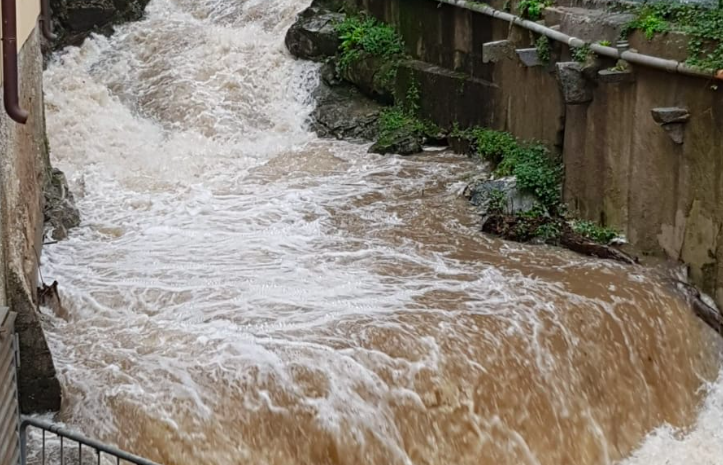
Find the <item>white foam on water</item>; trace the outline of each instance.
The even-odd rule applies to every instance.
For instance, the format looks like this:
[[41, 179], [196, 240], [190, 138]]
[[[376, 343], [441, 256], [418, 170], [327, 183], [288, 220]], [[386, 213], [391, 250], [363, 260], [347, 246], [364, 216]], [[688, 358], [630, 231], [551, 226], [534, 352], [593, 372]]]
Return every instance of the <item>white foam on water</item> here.
[[696, 423], [690, 428], [683, 429], [665, 425], [660, 427], [654, 431], [646, 438], [641, 447], [637, 450], [627, 459], [622, 461], [621, 465], [655, 464], [666, 465], [680, 464], [717, 465], [723, 464], [723, 373], [716, 381], [708, 386], [709, 392]]

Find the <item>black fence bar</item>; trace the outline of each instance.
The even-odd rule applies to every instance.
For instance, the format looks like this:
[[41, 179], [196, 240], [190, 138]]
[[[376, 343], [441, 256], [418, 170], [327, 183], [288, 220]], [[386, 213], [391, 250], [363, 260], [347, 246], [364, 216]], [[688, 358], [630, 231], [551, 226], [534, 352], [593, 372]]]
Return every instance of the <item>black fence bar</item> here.
[[147, 459], [126, 452], [109, 445], [100, 442], [83, 436], [73, 431], [68, 430], [58, 425], [48, 421], [35, 418], [23, 417], [20, 426], [21, 465], [26, 465], [28, 456], [28, 429], [33, 428], [40, 429], [43, 433], [42, 448], [41, 453], [43, 465], [45, 464], [46, 456], [45, 450], [46, 444], [45, 432], [49, 432], [57, 436], [60, 440], [60, 450], [61, 464], [64, 464], [64, 440], [66, 439], [78, 444], [78, 464], [82, 464], [82, 452], [83, 446], [95, 450], [99, 465], [101, 462], [101, 455], [105, 454], [116, 459], [116, 463], [120, 465], [121, 461], [136, 465], [160, 465]]

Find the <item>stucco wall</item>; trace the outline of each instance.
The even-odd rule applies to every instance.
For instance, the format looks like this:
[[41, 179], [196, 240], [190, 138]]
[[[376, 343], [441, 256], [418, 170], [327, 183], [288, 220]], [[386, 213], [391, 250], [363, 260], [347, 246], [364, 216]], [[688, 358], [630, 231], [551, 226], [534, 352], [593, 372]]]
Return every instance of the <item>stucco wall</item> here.
[[[590, 103], [566, 106], [552, 65], [526, 67], [515, 54], [484, 64], [482, 51], [484, 42], [508, 40], [518, 49], [533, 47], [536, 36], [502, 21], [432, 0], [355, 0], [358, 7], [397, 27], [407, 44], [408, 52], [420, 62], [410, 66], [418, 74], [425, 69], [432, 76], [416, 76], [422, 97], [422, 114], [441, 124], [479, 122], [499, 130], [508, 130], [520, 138], [541, 140], [562, 154], [566, 167], [564, 195], [571, 207], [584, 217], [618, 228], [644, 253], [664, 255], [688, 264], [693, 281], [723, 304], [723, 217], [723, 84], [635, 66], [632, 77], [621, 82], [602, 82], [595, 73], [588, 81], [594, 97]], [[548, 16], [549, 26], [558, 25], [562, 31], [589, 39], [609, 39], [617, 37], [614, 21], [606, 23], [610, 14], [602, 10], [591, 21], [577, 20], [563, 4], [577, 2], [556, 1], [557, 6]], [[685, 59], [685, 40], [672, 33], [650, 42], [635, 34], [629, 42], [642, 52], [674, 59]], [[652, 108], [679, 107], [690, 111], [690, 120], [684, 126], [684, 143], [676, 144], [651, 116]], [[563, 44], [553, 44], [553, 54], [561, 61], [570, 58], [569, 48]], [[452, 70], [456, 78], [443, 80]], [[493, 6], [501, 7], [501, 1], [492, 1]]]
[[[0, 220], [2, 271], [0, 304], [7, 304], [17, 313], [16, 328], [20, 337], [21, 368], [19, 376], [21, 409], [26, 412], [56, 410], [60, 407], [60, 390], [52, 360], [39, 320], [36, 299], [39, 255], [42, 249], [44, 186], [50, 169], [46, 145], [42, 87], [42, 60], [38, 31], [34, 28], [21, 48], [19, 53], [20, 103], [30, 114], [27, 124], [21, 125], [11, 120], [4, 112], [0, 112]], [[19, 3], [31, 3], [26, 0], [19, 0]]]
[[[17, 10], [17, 25], [18, 51], [22, 48], [25, 43], [30, 37], [36, 26], [37, 20], [40, 13], [40, 4], [39, 0], [16, 0]], [[2, 73], [2, 63], [0, 60], [0, 86], [3, 82]], [[0, 35], [2, 30], [2, 21], [0, 21]], [[0, 51], [2, 50], [2, 46], [0, 43]]]

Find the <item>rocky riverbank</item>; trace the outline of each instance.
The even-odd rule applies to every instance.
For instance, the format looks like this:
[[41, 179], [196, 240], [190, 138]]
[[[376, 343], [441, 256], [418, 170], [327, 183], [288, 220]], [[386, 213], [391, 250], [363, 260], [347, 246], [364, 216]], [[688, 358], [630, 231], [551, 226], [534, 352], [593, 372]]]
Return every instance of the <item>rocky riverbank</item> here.
[[638, 260], [610, 244], [618, 234], [588, 222], [577, 222], [569, 215], [561, 197], [562, 166], [557, 155], [540, 145], [523, 143], [508, 134], [477, 127], [461, 130], [457, 124], [446, 128], [420, 117], [420, 105], [427, 96], [420, 94], [413, 73], [405, 72], [411, 66], [402, 39], [391, 27], [363, 15], [349, 14], [343, 2], [317, 1], [299, 15], [296, 23], [289, 29], [285, 41], [287, 48], [295, 57], [324, 63], [320, 87], [316, 91], [317, 107], [312, 115], [311, 127], [321, 136], [364, 142], [374, 141], [370, 153], [408, 155], [422, 152], [424, 144], [451, 145], [454, 150], [480, 161], [480, 175], [466, 188], [466, 196], [480, 211], [483, 231], [509, 240], [559, 245], [584, 254], [633, 264]]
[[141, 19], [145, 8], [150, 0], [50, 0], [53, 20], [54, 32], [57, 36], [52, 45], [53, 50], [61, 49], [69, 45], [80, 45], [90, 34], [95, 33], [107, 35], [112, 33], [114, 26], [127, 22]]

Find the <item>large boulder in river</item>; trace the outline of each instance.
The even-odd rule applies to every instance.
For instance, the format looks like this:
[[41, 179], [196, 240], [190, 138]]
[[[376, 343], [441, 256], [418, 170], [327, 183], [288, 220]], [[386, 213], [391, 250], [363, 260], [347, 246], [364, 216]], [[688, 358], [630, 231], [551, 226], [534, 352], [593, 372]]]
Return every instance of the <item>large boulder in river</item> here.
[[336, 54], [340, 44], [340, 40], [335, 26], [344, 20], [344, 15], [326, 10], [318, 7], [313, 6], [303, 11], [288, 31], [285, 40], [286, 47], [292, 55], [299, 58], [316, 61], [322, 61]]
[[55, 48], [60, 48], [70, 45], [78, 45], [92, 33], [109, 34], [113, 32], [113, 26], [123, 23], [141, 19], [146, 6], [150, 0], [50, 0], [55, 32], [58, 37], [54, 45]]
[[464, 194], [470, 201], [474, 205], [480, 209], [484, 214], [489, 210], [493, 203], [500, 203], [500, 205], [495, 205], [496, 208], [502, 207], [502, 214], [511, 215], [531, 210], [540, 201], [533, 195], [518, 189], [516, 177], [512, 176], [495, 179], [479, 179], [469, 184], [465, 190]]
[[383, 154], [411, 155], [423, 152], [423, 137], [411, 131], [402, 128], [382, 136], [369, 150], [370, 153]]
[[68, 230], [80, 226], [80, 214], [75, 204], [74, 197], [69, 189], [64, 173], [56, 168], [53, 168], [44, 190], [45, 203], [44, 206], [44, 216], [46, 232], [53, 240], [62, 240], [68, 237]]

